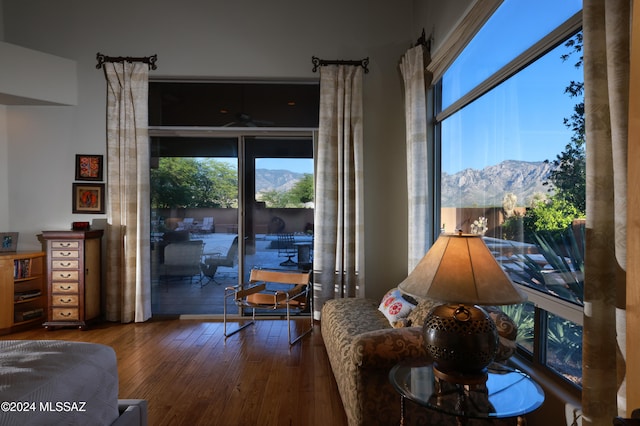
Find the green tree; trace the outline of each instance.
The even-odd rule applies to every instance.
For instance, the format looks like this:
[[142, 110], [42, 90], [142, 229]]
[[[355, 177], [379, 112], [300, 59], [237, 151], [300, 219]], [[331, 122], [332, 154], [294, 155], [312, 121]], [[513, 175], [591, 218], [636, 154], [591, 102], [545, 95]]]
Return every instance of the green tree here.
[[312, 202], [314, 198], [313, 174], [304, 174], [302, 178], [296, 182], [290, 190], [286, 191], [278, 191], [274, 190], [263, 192], [260, 196], [260, 200], [265, 202], [267, 207], [274, 208], [290, 208], [303, 207], [305, 203]]
[[571, 225], [574, 219], [580, 216], [580, 213], [575, 205], [564, 199], [555, 197], [547, 202], [539, 202], [532, 208], [528, 209], [522, 219], [523, 223], [524, 235], [525, 240], [529, 242], [535, 242], [535, 238], [533, 237], [533, 233], [544, 231], [555, 233], [562, 233]]
[[210, 159], [203, 160], [207, 170], [208, 185], [206, 195], [203, 207], [207, 207], [230, 208], [238, 206], [238, 178], [236, 169], [227, 163]]
[[159, 168], [151, 170], [151, 202], [153, 208], [171, 208], [232, 207], [237, 204], [237, 171], [228, 164], [211, 159], [199, 160], [191, 158], [165, 157], [160, 159]]
[[260, 200], [264, 202], [267, 207], [272, 208], [282, 208], [287, 207], [287, 192], [273, 190], [267, 191], [260, 194]]
[[[552, 185], [555, 191], [554, 197], [567, 201], [576, 207], [582, 216], [586, 211], [586, 162], [584, 108], [584, 82], [571, 81], [564, 91], [571, 97], [578, 99], [569, 118], [564, 118], [564, 123], [567, 128], [571, 129], [573, 133], [570, 141], [562, 152], [552, 161], [546, 161], [554, 166], [548, 177], [548, 181], [544, 185]], [[582, 52], [583, 40], [581, 31], [566, 42], [565, 46], [569, 48], [569, 52], [561, 56], [562, 61], [566, 61], [577, 56], [577, 61], [573, 64], [577, 68], [582, 68], [583, 62]]]
[[289, 191], [291, 201], [304, 204], [305, 203], [312, 202], [314, 199], [314, 186], [313, 175], [305, 173], [301, 179], [295, 183], [294, 187]]

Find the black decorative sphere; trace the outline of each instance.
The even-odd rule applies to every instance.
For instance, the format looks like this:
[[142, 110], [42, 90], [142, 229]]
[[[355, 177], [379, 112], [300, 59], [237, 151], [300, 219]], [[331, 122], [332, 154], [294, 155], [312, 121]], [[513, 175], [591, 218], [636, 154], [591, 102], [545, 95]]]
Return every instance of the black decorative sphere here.
[[496, 327], [493, 321], [483, 309], [477, 306], [455, 305], [450, 304], [437, 306], [430, 311], [425, 320], [423, 327], [424, 338], [427, 351], [433, 359], [435, 367], [442, 372], [446, 373], [469, 374], [481, 374], [493, 360], [498, 347], [498, 335]]

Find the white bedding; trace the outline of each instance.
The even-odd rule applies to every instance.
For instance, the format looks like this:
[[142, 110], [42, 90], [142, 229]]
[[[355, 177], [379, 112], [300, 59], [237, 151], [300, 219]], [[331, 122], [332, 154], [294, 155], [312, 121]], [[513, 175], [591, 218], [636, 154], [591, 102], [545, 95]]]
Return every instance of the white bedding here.
[[0, 425], [24, 426], [29, 425], [111, 425], [118, 417], [118, 384], [117, 361], [115, 353], [111, 347], [99, 344], [49, 340], [0, 340]]

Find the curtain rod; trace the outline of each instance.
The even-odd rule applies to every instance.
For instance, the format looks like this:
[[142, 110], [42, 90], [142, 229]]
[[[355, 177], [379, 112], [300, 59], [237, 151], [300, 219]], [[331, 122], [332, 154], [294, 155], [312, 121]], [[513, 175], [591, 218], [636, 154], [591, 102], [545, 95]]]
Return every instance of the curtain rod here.
[[417, 40], [415, 45], [413, 46], [416, 47], [421, 45], [424, 46], [426, 50], [430, 53], [431, 44], [432, 38], [430, 37], [427, 41], [426, 34], [424, 28], [423, 29], [421, 35]]
[[322, 60], [317, 57], [313, 56], [312, 58], [312, 62], [314, 66], [313, 68], [313, 72], [317, 71], [318, 67], [322, 66], [331, 65], [351, 65], [362, 66], [365, 73], [369, 72], [368, 66], [369, 62], [369, 58], [368, 57], [364, 59], [360, 60]]
[[96, 66], [97, 69], [101, 68], [105, 62], [140, 62], [147, 63], [150, 69], [154, 70], [157, 69], [156, 63], [157, 59], [157, 54], [147, 57], [126, 57], [120, 56], [116, 57], [106, 56], [100, 53], [97, 53], [96, 58], [98, 62]]

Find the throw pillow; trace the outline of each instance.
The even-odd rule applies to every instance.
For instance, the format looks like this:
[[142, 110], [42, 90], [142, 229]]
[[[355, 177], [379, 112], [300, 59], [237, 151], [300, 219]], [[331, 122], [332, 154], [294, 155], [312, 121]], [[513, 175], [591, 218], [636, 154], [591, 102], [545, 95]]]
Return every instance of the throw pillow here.
[[517, 324], [499, 308], [494, 306], [485, 306], [484, 308], [495, 323], [499, 336], [499, 343], [497, 352], [494, 361], [497, 362], [504, 362], [516, 352], [517, 342], [516, 343], [518, 329]]
[[407, 319], [409, 320], [411, 326], [416, 327], [422, 327], [425, 319], [428, 313], [435, 307], [442, 303], [429, 299], [422, 299], [413, 310], [412, 310]]
[[393, 327], [400, 320], [406, 318], [415, 307], [415, 304], [404, 298], [401, 292], [396, 287], [387, 292], [383, 298], [379, 306], [379, 310], [383, 313]]

